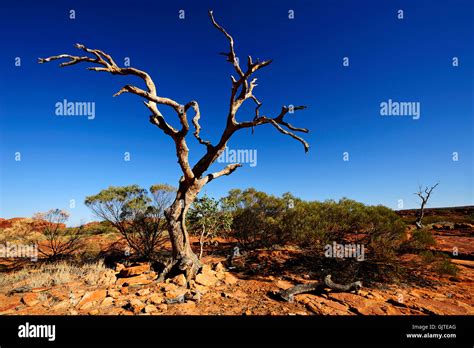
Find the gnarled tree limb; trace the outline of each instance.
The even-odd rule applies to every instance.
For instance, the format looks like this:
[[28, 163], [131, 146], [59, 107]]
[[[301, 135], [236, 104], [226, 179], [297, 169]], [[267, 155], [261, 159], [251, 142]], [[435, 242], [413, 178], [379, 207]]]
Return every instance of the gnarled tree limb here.
[[[192, 180], [194, 175], [189, 164], [187, 146], [184, 138], [189, 128], [184, 110], [179, 103], [169, 98], [161, 97], [157, 95], [156, 87], [154, 82], [148, 73], [138, 69], [129, 67], [119, 67], [110, 55], [98, 49], [90, 49], [82, 44], [76, 44], [75, 47], [93, 55], [95, 58], [88, 56], [76, 56], [65, 54], [58, 55], [45, 58], [39, 58], [39, 63], [44, 63], [56, 60], [68, 59], [69, 60], [60, 64], [61, 67], [77, 64], [82, 62], [95, 64], [99, 66], [88, 67], [88, 70], [108, 72], [114, 75], [131, 75], [136, 76], [142, 79], [147, 87], [147, 91], [132, 85], [126, 85], [113, 95], [118, 96], [124, 93], [131, 93], [137, 95], [146, 99], [145, 105], [152, 113], [150, 121], [173, 139], [176, 145], [178, 161], [182, 170], [186, 180]], [[171, 107], [177, 113], [182, 126], [182, 130], [178, 131], [168, 124], [156, 105], [165, 105]]]
[[339, 284], [332, 282], [331, 275], [327, 275], [324, 279], [324, 282], [319, 282], [307, 284], [301, 284], [297, 285], [285, 290], [278, 292], [278, 294], [283, 300], [287, 301], [292, 302], [295, 295], [303, 293], [311, 292], [316, 291], [320, 291], [326, 287], [333, 290], [337, 291], [341, 291], [348, 292], [358, 290], [362, 288], [362, 283], [359, 281], [347, 284]]

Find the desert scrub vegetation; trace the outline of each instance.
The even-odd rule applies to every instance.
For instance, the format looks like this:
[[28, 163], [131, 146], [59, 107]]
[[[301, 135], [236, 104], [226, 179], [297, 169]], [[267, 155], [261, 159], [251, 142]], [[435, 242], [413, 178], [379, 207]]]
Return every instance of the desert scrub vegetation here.
[[373, 257], [384, 259], [391, 256], [400, 246], [404, 236], [406, 225], [394, 211], [384, 206], [367, 206], [361, 203], [345, 198], [338, 201], [328, 200], [323, 202], [313, 201], [304, 201], [286, 193], [280, 198], [250, 188], [246, 190], [231, 190], [228, 196], [224, 198], [224, 209], [231, 212], [233, 217], [230, 235], [246, 248], [269, 246], [275, 244], [294, 243], [304, 247], [316, 248], [331, 241], [342, 242], [355, 241], [366, 244], [372, 251]]
[[230, 236], [236, 239], [244, 248], [255, 248], [284, 242], [287, 238], [283, 234], [281, 224], [284, 219], [283, 215], [286, 208], [284, 199], [282, 199], [250, 188], [245, 190], [236, 189], [230, 190], [228, 196], [223, 199], [223, 209], [232, 215], [232, 222]]
[[454, 264], [453, 264], [449, 258], [450, 257], [444, 257], [439, 260], [435, 265], [435, 269], [440, 275], [444, 275], [457, 276], [459, 272], [459, 268]]
[[15, 221], [11, 227], [4, 229], [0, 237], [0, 242], [5, 243], [7, 242], [12, 243], [37, 245], [39, 254], [49, 261], [54, 261], [63, 258], [69, 257], [81, 247], [82, 228], [66, 228], [65, 223], [69, 217], [69, 213], [63, 210], [57, 209], [52, 209], [46, 212], [34, 214], [33, 218], [22, 219]]
[[96, 284], [100, 285], [107, 281], [107, 275], [111, 270], [106, 268], [102, 260], [92, 263], [73, 263], [65, 261], [60, 261], [52, 263], [42, 263], [35, 265], [31, 265], [20, 270], [8, 273], [4, 273], [0, 279], [0, 289], [4, 292], [9, 291], [14, 287], [19, 287], [26, 286], [32, 288], [47, 287], [64, 284], [75, 281], [79, 281], [88, 285]]
[[428, 228], [424, 227], [423, 228], [414, 230], [412, 233], [411, 238], [403, 243], [403, 248], [409, 251], [413, 251], [418, 252], [422, 250], [425, 250], [430, 247], [436, 245], [436, 240], [431, 232]]
[[428, 250], [424, 250], [419, 253], [423, 262], [427, 265], [431, 266], [433, 270], [437, 272], [440, 275], [458, 276], [459, 269], [456, 265], [452, 263], [449, 256], [442, 252], [436, 252]]
[[99, 192], [98, 194], [86, 197], [85, 204], [93, 211], [95, 215], [104, 220], [117, 229], [126, 241], [129, 247], [133, 250], [136, 257], [147, 260], [153, 259], [163, 248], [164, 244], [167, 240], [167, 223], [165, 215], [165, 211], [170, 205], [176, 190], [172, 187], [168, 185], [153, 185], [148, 191], [136, 185], [117, 187], [112, 186]]
[[[224, 200], [223, 209], [231, 212], [233, 219], [231, 229], [228, 235], [236, 239], [242, 247], [248, 250], [276, 245], [295, 244], [307, 251], [315, 268], [320, 268], [348, 281], [353, 277], [364, 274], [373, 279], [387, 280], [400, 271], [398, 255], [406, 235], [406, 225], [397, 213], [385, 206], [370, 206], [345, 198], [338, 201], [328, 200], [323, 202], [315, 201], [305, 201], [286, 193], [279, 198], [251, 188], [244, 190], [231, 190]], [[342, 258], [325, 256], [324, 249], [334, 243], [338, 245], [359, 247], [363, 252], [363, 260], [352, 257]]]
[[119, 234], [119, 231], [111, 224], [107, 221], [100, 221], [100, 222], [84, 225], [82, 231], [82, 235], [85, 236], [96, 236], [94, 235], [100, 236], [106, 238], [111, 238]]

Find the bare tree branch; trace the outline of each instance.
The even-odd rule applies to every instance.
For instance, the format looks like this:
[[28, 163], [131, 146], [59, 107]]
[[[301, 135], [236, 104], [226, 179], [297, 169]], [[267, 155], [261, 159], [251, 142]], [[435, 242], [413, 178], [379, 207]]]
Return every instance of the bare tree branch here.
[[[292, 132], [301, 132], [308, 133], [307, 129], [295, 127], [283, 120], [284, 116], [291, 110], [284, 105], [279, 115], [274, 118], [270, 118], [259, 115], [259, 110], [262, 104], [252, 92], [257, 85], [256, 80], [258, 79], [254, 78], [249, 82], [253, 73], [264, 67], [268, 66], [272, 61], [270, 60], [253, 62], [251, 55], [247, 57], [247, 69], [244, 73], [240, 66], [239, 61], [236, 56], [234, 46], [234, 41], [232, 37], [222, 26], [218, 24], [214, 18], [212, 11], [208, 12], [214, 26], [225, 35], [229, 42], [230, 49], [229, 53], [225, 54], [233, 65], [240, 77], [237, 81], [234, 77], [231, 77], [232, 83], [232, 89], [228, 119], [226, 129], [223, 133], [223, 137], [226, 136], [229, 130], [235, 131], [244, 128], [252, 128], [252, 133], [256, 126], [264, 124], [272, 124], [277, 130], [286, 135], [288, 135], [301, 142], [304, 146], [306, 153], [309, 149], [309, 144], [300, 137]], [[254, 100], [256, 106], [254, 120], [240, 123], [236, 121], [236, 114], [241, 105], [248, 99]], [[296, 106], [293, 110], [303, 110], [306, 106]], [[225, 138], [221, 138], [220, 145], [225, 144]], [[241, 91], [237, 97], [237, 92], [241, 86]], [[223, 150], [219, 145], [217, 150]], [[288, 130], [284, 129], [285, 126]]]
[[[118, 96], [124, 93], [131, 93], [144, 98], [149, 101], [144, 103], [152, 113], [150, 117], [150, 122], [158, 127], [166, 134], [172, 137], [176, 145], [177, 151], [178, 161], [184, 175], [185, 179], [189, 181], [193, 179], [194, 175], [190, 167], [188, 159], [188, 149], [184, 138], [190, 128], [187, 119], [185, 109], [177, 102], [169, 98], [161, 97], [157, 95], [155, 84], [149, 74], [139, 69], [129, 67], [125, 68], [119, 67], [110, 55], [98, 49], [90, 49], [81, 44], [76, 44], [75, 47], [93, 55], [95, 58], [87, 56], [76, 56], [64, 54], [53, 56], [46, 58], [39, 58], [39, 63], [44, 63], [56, 60], [68, 59], [68, 61], [60, 64], [61, 67], [73, 65], [83, 62], [96, 64], [100, 66], [88, 67], [88, 70], [109, 72], [114, 75], [132, 75], [141, 78], [145, 83], [147, 87], [147, 91], [132, 85], [126, 85], [113, 95]], [[177, 114], [182, 126], [180, 132], [167, 123], [164, 117], [156, 105], [165, 105], [173, 108]]]
[[[255, 116], [253, 121], [242, 122], [238, 124], [238, 128], [253, 128], [258, 125], [270, 123], [279, 131], [283, 134], [288, 135], [302, 143], [304, 147], [306, 153], [309, 149], [309, 144], [303, 139], [292, 132], [285, 130], [282, 126], [294, 131], [297, 132], [309, 133], [308, 129], [295, 127], [285, 121], [284, 120], [284, 116], [289, 112], [290, 108], [283, 106], [281, 112], [277, 117], [273, 118], [269, 118], [265, 116], [258, 116], [258, 108], [262, 105], [258, 103]], [[296, 106], [292, 109], [295, 111], [298, 110], [302, 110], [306, 108], [306, 106]]]
[[212, 173], [207, 175], [202, 179], [201, 180], [201, 184], [204, 185], [213, 180], [222, 176], [232, 174], [237, 168], [243, 166], [239, 163], [234, 163], [228, 165], [220, 171]]
[[192, 101], [185, 105], [185, 110], [186, 112], [189, 108], [193, 108], [195, 115], [192, 120], [192, 122], [195, 128], [195, 132], [193, 134], [200, 144], [206, 145], [208, 147], [212, 146], [210, 141], [204, 140], [200, 137], [200, 133], [201, 127], [199, 123], [200, 117], [200, 111], [198, 103], [196, 101]]
[[[220, 25], [215, 21], [212, 10], [208, 12], [214, 26], [225, 35], [229, 42], [229, 53], [223, 53], [233, 65], [239, 77], [238, 79], [231, 76], [232, 85], [229, 109], [226, 126], [222, 133], [219, 142], [214, 146], [208, 146], [206, 154], [196, 163], [192, 169], [196, 177], [201, 177], [208, 168], [218, 157], [226, 147], [228, 141], [234, 133], [240, 129], [251, 128], [253, 133], [255, 127], [264, 124], [271, 124], [281, 133], [289, 136], [302, 143], [306, 153], [309, 149], [309, 144], [303, 139], [293, 132], [301, 132], [308, 133], [308, 129], [295, 127], [284, 120], [284, 116], [290, 111], [302, 110], [306, 108], [305, 106], [297, 106], [292, 109], [284, 106], [278, 116], [271, 118], [264, 116], [260, 116], [261, 101], [253, 94], [254, 89], [257, 85], [257, 79], [251, 76], [258, 70], [271, 64], [272, 60], [258, 61], [254, 62], [249, 55], [247, 59], [247, 69], [244, 73], [235, 52], [234, 45], [234, 41], [231, 35]], [[238, 122], [236, 119], [237, 112], [242, 104], [249, 99], [255, 102], [256, 106], [255, 110], [255, 114], [252, 121]]]
[[221, 54], [227, 56], [228, 61], [232, 63], [236, 71], [239, 75], [241, 77], [245, 76], [241, 68], [238, 60], [234, 50], [234, 41], [231, 35], [221, 26], [216, 22], [213, 16], [213, 12], [214, 11], [210, 10], [209, 15], [214, 26], [226, 36], [229, 41], [229, 52], [227, 53], [222, 52]]

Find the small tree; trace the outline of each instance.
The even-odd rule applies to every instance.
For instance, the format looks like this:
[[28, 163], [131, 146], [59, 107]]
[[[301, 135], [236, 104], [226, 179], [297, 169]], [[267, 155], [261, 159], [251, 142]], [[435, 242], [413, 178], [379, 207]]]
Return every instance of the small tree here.
[[69, 218], [70, 214], [66, 211], [58, 209], [52, 209], [44, 213], [36, 213], [33, 218], [35, 222], [34, 225], [35, 230], [39, 231], [46, 239], [46, 244], [39, 248], [39, 252], [50, 260], [55, 260], [70, 255], [80, 247], [80, 240], [82, 227], [76, 228], [66, 228], [65, 223]]
[[195, 200], [188, 214], [188, 221], [191, 226], [191, 232], [194, 232], [199, 235], [200, 250], [199, 259], [201, 259], [203, 254], [203, 248], [205, 243], [216, 236], [220, 232], [230, 230], [232, 223], [232, 216], [230, 212], [220, 210], [220, 202], [206, 195]]
[[150, 188], [151, 198], [148, 191], [136, 185], [117, 187], [112, 186], [92, 196], [86, 197], [85, 204], [99, 217], [109, 222], [119, 231], [126, 241], [129, 246], [134, 250], [139, 257], [146, 259], [150, 259], [155, 251], [166, 242], [166, 219], [164, 213], [165, 209], [171, 204], [172, 198], [175, 191], [171, 186], [163, 185], [155, 185]]
[[440, 184], [436, 183], [435, 185], [429, 188], [427, 187], [426, 186], [424, 190], [422, 190], [422, 186], [420, 184], [418, 192], [414, 193], [416, 195], [420, 198], [421, 202], [421, 206], [419, 212], [418, 210], [417, 218], [415, 223], [417, 228], [419, 229], [423, 228], [422, 220], [424, 216], [424, 210], [433, 190]]

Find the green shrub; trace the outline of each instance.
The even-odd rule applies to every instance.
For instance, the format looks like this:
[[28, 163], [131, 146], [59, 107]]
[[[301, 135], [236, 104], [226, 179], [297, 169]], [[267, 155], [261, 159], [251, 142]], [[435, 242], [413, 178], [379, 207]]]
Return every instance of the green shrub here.
[[421, 228], [423, 229], [417, 229], [413, 231], [412, 236], [412, 244], [415, 248], [419, 249], [424, 248], [435, 245], [436, 241], [433, 235], [430, 230], [426, 228]]
[[251, 188], [243, 191], [238, 189], [231, 190], [228, 196], [224, 198], [224, 209], [232, 214], [233, 220], [230, 235], [238, 240], [239, 243], [245, 247], [250, 248], [264, 246], [268, 246], [281, 241], [281, 232], [280, 225], [284, 204], [283, 200]]
[[396, 254], [402, 243], [405, 233], [406, 225], [394, 211], [384, 206], [378, 205], [380, 206], [367, 206], [365, 217], [361, 226], [361, 232], [365, 232], [366, 236], [363, 240], [367, 245], [370, 250], [370, 259], [383, 261], [395, 258]]
[[439, 274], [444, 275], [448, 275], [455, 276], [459, 273], [459, 269], [456, 265], [451, 262], [449, 258], [444, 258], [443, 260], [439, 261], [436, 265], [435, 269]]
[[419, 253], [419, 254], [421, 257], [423, 262], [428, 263], [428, 264], [433, 262], [436, 260], [436, 256], [432, 251], [426, 250], [424, 250]]
[[366, 206], [361, 203], [345, 198], [338, 201], [330, 200], [322, 202], [301, 200], [287, 193], [280, 198], [252, 189], [243, 190], [232, 190], [226, 198], [227, 208], [233, 215], [233, 221], [231, 233], [243, 246], [250, 247], [267, 246], [275, 243], [282, 244], [289, 242], [295, 243], [305, 247], [321, 247], [325, 244], [335, 242], [339, 243], [352, 242], [362, 243], [370, 249], [370, 257], [379, 260], [386, 260], [394, 257], [403, 239], [406, 226], [400, 217], [392, 210], [383, 206]]
[[113, 226], [113, 225], [106, 221], [102, 221], [96, 224], [86, 225], [83, 228], [83, 234], [86, 235], [98, 235], [105, 236], [115, 234], [120, 232]]

